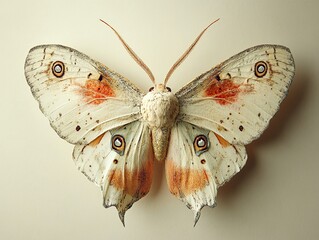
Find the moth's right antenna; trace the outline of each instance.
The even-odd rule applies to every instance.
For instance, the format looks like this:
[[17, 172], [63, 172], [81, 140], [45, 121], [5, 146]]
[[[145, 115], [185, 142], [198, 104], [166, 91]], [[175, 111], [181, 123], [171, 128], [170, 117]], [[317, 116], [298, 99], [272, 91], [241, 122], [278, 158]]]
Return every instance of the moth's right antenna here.
[[198, 36], [195, 40], [191, 45], [180, 58], [176, 61], [167, 74], [164, 81], [164, 86], [166, 86], [166, 84], [168, 81], [170, 77], [175, 70], [186, 58], [193, 49], [206, 30], [213, 24], [219, 20], [219, 18], [209, 24]]
[[155, 84], [155, 79], [150, 69], [149, 68], [137, 55], [129, 46], [115, 29], [109, 24], [101, 19], [100, 20], [100, 21], [107, 25], [117, 36], [121, 42], [124, 46], [125, 48], [131, 56], [136, 62], [136, 63], [142, 67], [142, 68], [147, 74], [153, 83]]

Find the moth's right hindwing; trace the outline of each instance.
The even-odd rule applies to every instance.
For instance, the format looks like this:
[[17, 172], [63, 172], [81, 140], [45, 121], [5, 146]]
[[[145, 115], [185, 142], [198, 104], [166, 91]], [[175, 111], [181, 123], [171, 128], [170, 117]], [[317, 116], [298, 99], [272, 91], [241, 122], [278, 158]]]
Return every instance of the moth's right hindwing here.
[[216, 201], [217, 189], [226, 182], [239, 171], [245, 165], [247, 158], [245, 147], [241, 145], [233, 145], [228, 142], [219, 135], [211, 131], [193, 125], [185, 122], [177, 122], [174, 126], [171, 133], [171, 138], [166, 161], [166, 174], [168, 186], [171, 193], [185, 203], [194, 213], [196, 223], [200, 216], [200, 211], [203, 206], [215, 207]]

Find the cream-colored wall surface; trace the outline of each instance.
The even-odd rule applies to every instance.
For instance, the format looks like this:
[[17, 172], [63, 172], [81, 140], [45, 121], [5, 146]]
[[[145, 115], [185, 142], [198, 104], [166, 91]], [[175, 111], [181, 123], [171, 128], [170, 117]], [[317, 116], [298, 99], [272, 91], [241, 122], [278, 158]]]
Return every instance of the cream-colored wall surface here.
[[[319, 4], [318, 0], [298, 1], [280, 1], [276, 0], [258, 1], [207, 1], [166, 0], [156, 1], [102, 1], [30, 0], [26, 1], [2, 0], [0, 10], [1, 42], [0, 46], [1, 72], [0, 194], [0, 239], [60, 239], [131, 239], [246, 239], [319, 239], [319, 159], [318, 155], [319, 113]], [[151, 192], [132, 207], [126, 214], [126, 228], [122, 226], [115, 208], [103, 209], [100, 189], [87, 180], [76, 168], [72, 160], [72, 146], [58, 137], [38, 108], [38, 104], [33, 98], [24, 76], [24, 60], [30, 48], [38, 44], [57, 43], [72, 47], [100, 61], [128, 78], [146, 92], [152, 85], [147, 76], [129, 56], [114, 34], [97, 19], [101, 18], [112, 24], [152, 70], [158, 82], [162, 81], [169, 68], [208, 23], [218, 17], [222, 18], [204, 36], [189, 57], [172, 76], [169, 86], [175, 91], [206, 70], [233, 55], [251, 46], [266, 43], [280, 44], [291, 48], [296, 64], [296, 74], [288, 96], [268, 128], [260, 139], [247, 146], [249, 157], [244, 169], [219, 190], [217, 208], [204, 208], [197, 226], [193, 228], [193, 213], [169, 193], [166, 183], [163, 163], [156, 163], [154, 179]]]

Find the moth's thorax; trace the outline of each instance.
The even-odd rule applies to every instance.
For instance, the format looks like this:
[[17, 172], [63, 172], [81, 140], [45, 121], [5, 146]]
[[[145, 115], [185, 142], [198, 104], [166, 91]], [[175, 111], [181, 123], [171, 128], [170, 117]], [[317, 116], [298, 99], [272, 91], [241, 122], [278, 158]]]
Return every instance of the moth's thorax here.
[[175, 95], [166, 89], [162, 84], [157, 84], [153, 90], [149, 92], [144, 96], [142, 100], [141, 111], [143, 119], [147, 122], [150, 128], [156, 127], [154, 128], [171, 128], [175, 121], [177, 115], [179, 111], [179, 105], [178, 100]]
[[168, 90], [164, 85], [160, 84], [155, 86], [155, 88], [144, 96], [142, 100], [141, 111], [143, 119], [148, 124], [151, 129], [152, 133], [152, 139], [154, 154], [156, 159], [160, 161], [165, 159], [167, 153], [168, 145], [170, 134], [170, 130], [172, 127], [179, 111], [179, 105], [178, 100], [175, 95]]

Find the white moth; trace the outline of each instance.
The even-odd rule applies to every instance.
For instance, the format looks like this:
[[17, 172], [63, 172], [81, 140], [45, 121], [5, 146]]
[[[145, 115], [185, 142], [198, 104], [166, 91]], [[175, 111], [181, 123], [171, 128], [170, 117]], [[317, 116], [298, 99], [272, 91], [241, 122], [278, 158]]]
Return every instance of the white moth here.
[[115, 206], [124, 225], [124, 213], [138, 200], [147, 194], [151, 186], [154, 159], [165, 161], [167, 182], [171, 193], [181, 200], [194, 212], [195, 225], [199, 218], [202, 207], [206, 206], [215, 207], [217, 189], [238, 172], [245, 164], [247, 157], [244, 145], [255, 139], [264, 131], [286, 94], [294, 74], [294, 60], [288, 48], [277, 45], [260, 45], [245, 50], [199, 76], [174, 94], [167, 86], [168, 79], [176, 68], [187, 56], [210, 25], [202, 31], [193, 43], [171, 68], [162, 84], [156, 84], [153, 75], [149, 69], [111, 26], [106, 23], [117, 35], [131, 55], [150, 77], [154, 85], [147, 94], [143, 92], [122, 76], [100, 63], [73, 49], [58, 45], [43, 45], [32, 48], [27, 57], [25, 65], [25, 75], [34, 96], [39, 102], [41, 110], [48, 118], [51, 125], [60, 137], [75, 145], [73, 156], [76, 166], [90, 180], [101, 187], [105, 207]]

